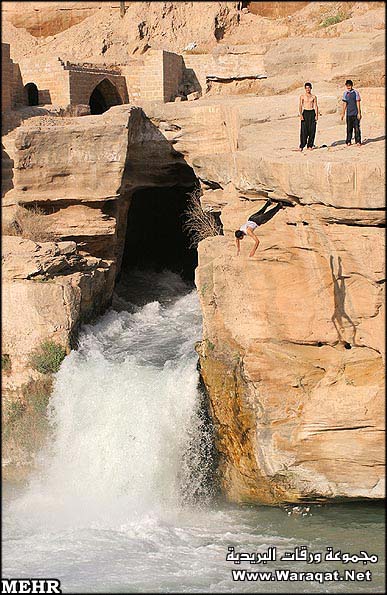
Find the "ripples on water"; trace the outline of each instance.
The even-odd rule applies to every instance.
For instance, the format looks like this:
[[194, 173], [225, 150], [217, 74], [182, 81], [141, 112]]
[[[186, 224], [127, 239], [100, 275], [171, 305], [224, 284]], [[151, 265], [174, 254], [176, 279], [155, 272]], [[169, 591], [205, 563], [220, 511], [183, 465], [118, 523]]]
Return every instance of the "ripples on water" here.
[[[121, 282], [113, 306], [96, 324], [83, 327], [78, 350], [67, 357], [58, 373], [50, 411], [53, 433], [51, 444], [39, 457], [39, 468], [24, 491], [8, 486], [5, 495], [3, 537], [3, 577], [53, 577], [61, 579], [63, 592], [383, 592], [384, 577], [382, 562], [373, 568], [373, 583], [341, 583], [232, 583], [230, 562], [226, 562], [227, 546], [250, 552], [274, 545], [281, 551], [304, 544], [314, 551], [324, 551], [327, 545], [353, 553], [367, 549], [382, 556], [384, 540], [383, 512], [378, 506], [356, 505], [311, 508], [312, 516], [288, 516], [285, 511], [276, 508], [230, 506], [214, 500], [204, 481], [212, 463], [193, 446], [209, 440], [199, 409], [197, 361], [194, 344], [201, 336], [201, 318], [197, 295], [172, 273], [157, 274], [141, 273]], [[201, 502], [187, 504], [190, 494], [201, 492]], [[322, 564], [317, 570], [335, 570]]]

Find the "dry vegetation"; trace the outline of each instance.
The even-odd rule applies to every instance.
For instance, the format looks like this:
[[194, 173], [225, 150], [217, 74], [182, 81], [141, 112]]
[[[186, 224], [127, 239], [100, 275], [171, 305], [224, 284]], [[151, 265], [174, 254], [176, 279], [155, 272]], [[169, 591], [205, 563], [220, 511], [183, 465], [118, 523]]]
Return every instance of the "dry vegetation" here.
[[185, 212], [185, 217], [184, 228], [190, 238], [191, 247], [196, 247], [200, 241], [208, 237], [220, 235], [222, 231], [221, 226], [217, 221], [214, 215], [210, 212], [203, 211], [200, 200], [200, 190], [196, 188], [189, 196], [188, 206]]
[[[49, 430], [48, 407], [53, 385], [53, 374], [57, 372], [66, 354], [66, 350], [61, 346], [49, 341], [45, 341], [30, 354], [30, 366], [41, 373], [41, 377], [31, 379], [13, 392], [12, 399], [8, 406], [4, 407], [2, 412], [3, 430], [3, 437], [10, 449], [22, 449], [29, 460], [33, 459], [35, 454], [42, 448]], [[11, 365], [2, 356], [2, 367]]]
[[21, 387], [17, 398], [14, 399], [3, 412], [3, 436], [4, 440], [10, 443], [11, 447], [22, 448], [31, 458], [43, 446], [49, 427], [47, 411], [50, 396], [52, 389], [52, 376], [40, 379], [32, 379]]
[[1, 368], [3, 373], [7, 375], [9, 375], [11, 373], [12, 367], [11, 360], [9, 354], [2, 354], [1, 357]]
[[13, 220], [9, 223], [4, 225], [2, 231], [3, 235], [19, 236], [37, 242], [47, 242], [55, 240], [55, 235], [48, 229], [46, 217], [43, 211], [37, 207], [30, 208], [18, 207]]

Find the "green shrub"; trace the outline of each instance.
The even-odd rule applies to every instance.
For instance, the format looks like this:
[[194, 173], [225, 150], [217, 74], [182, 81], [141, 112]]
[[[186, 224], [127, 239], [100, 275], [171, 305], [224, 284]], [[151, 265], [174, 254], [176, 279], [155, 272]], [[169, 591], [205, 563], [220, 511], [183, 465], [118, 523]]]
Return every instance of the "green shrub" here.
[[11, 403], [8, 410], [7, 419], [8, 424], [13, 425], [20, 420], [20, 419], [23, 415], [25, 411], [26, 407], [25, 403], [20, 400], [18, 400]]
[[33, 409], [35, 413], [45, 415], [46, 413], [52, 389], [52, 377], [47, 377], [41, 379], [33, 380], [22, 386], [22, 394], [24, 398], [30, 405]]
[[208, 347], [212, 352], [215, 348], [214, 342], [213, 344], [208, 338], [207, 341], [207, 345]]
[[3, 354], [1, 357], [1, 367], [2, 371], [6, 373], [10, 373], [12, 368], [11, 361], [9, 354]]
[[3, 437], [8, 443], [9, 448], [18, 450], [20, 447], [31, 455], [39, 450], [42, 446], [49, 430], [49, 423], [47, 413], [47, 408], [52, 389], [53, 382], [51, 375], [37, 379], [32, 379], [27, 383], [21, 386], [16, 393], [17, 397], [5, 408], [3, 422]]
[[59, 369], [62, 362], [66, 354], [65, 348], [60, 345], [48, 340], [43, 342], [40, 346], [31, 353], [30, 358], [30, 364], [32, 368], [43, 374], [56, 373]]
[[343, 13], [338, 13], [338, 14], [326, 18], [321, 24], [322, 27], [327, 27], [332, 25], [337, 24], [349, 17]]

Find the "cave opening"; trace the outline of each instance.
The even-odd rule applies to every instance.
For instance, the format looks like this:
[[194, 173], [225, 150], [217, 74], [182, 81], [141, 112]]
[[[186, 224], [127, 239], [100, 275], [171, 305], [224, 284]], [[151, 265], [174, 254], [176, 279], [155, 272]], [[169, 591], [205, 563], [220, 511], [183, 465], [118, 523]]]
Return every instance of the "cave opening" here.
[[103, 113], [113, 106], [122, 104], [122, 100], [118, 91], [114, 84], [107, 79], [103, 79], [94, 89], [90, 96], [89, 103], [91, 115], [99, 115]]
[[180, 275], [184, 281], [193, 284], [194, 280], [194, 272], [197, 265], [197, 248], [193, 247], [185, 225], [185, 216], [190, 194], [195, 189], [182, 186], [143, 189], [136, 191], [131, 198], [127, 218], [125, 242], [122, 258], [120, 277], [129, 273], [135, 269], [159, 272], [168, 270]]
[[25, 90], [26, 97], [26, 101], [28, 106], [37, 106], [39, 103], [39, 94], [37, 85], [31, 82], [26, 84], [24, 88]]

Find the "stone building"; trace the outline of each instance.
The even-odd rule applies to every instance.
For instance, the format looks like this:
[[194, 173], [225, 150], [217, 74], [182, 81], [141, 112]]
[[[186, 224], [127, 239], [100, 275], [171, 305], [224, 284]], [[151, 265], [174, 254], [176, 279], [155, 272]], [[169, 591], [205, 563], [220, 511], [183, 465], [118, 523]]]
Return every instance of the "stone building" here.
[[20, 60], [19, 65], [23, 86], [23, 93], [16, 98], [16, 105], [46, 105], [51, 104], [62, 107], [73, 105], [85, 104], [90, 106], [91, 113], [102, 113], [111, 106], [128, 102], [128, 97], [125, 77], [121, 73], [118, 67], [85, 63], [79, 64], [55, 58], [34, 57]]
[[167, 102], [173, 101], [178, 94], [183, 78], [183, 60], [180, 55], [161, 50], [149, 50], [146, 55], [134, 58], [122, 65], [113, 65], [71, 62], [62, 60], [58, 57], [54, 58], [41, 57], [23, 58], [17, 65], [10, 59], [10, 44], [3, 44], [2, 71], [3, 75], [2, 96], [3, 111], [23, 106], [52, 105], [63, 107], [89, 104], [92, 115], [102, 113], [114, 105], [130, 103], [143, 99]]
[[3, 74], [2, 97], [3, 112], [7, 110], [25, 106], [50, 105], [63, 108], [80, 105], [89, 106], [91, 114], [100, 114], [115, 105], [139, 102], [143, 100], [167, 102], [173, 101], [179, 96], [183, 97], [196, 90], [202, 96], [209, 88], [208, 82], [213, 79], [225, 85], [234, 79], [255, 78], [264, 72], [263, 52], [259, 50], [254, 54], [194, 54], [186, 53], [182, 55], [163, 50], [149, 49], [144, 55], [130, 58], [123, 64], [114, 64], [80, 63], [65, 61], [58, 57], [35, 56], [21, 59], [17, 65], [10, 57], [10, 44], [3, 44], [2, 69]]

